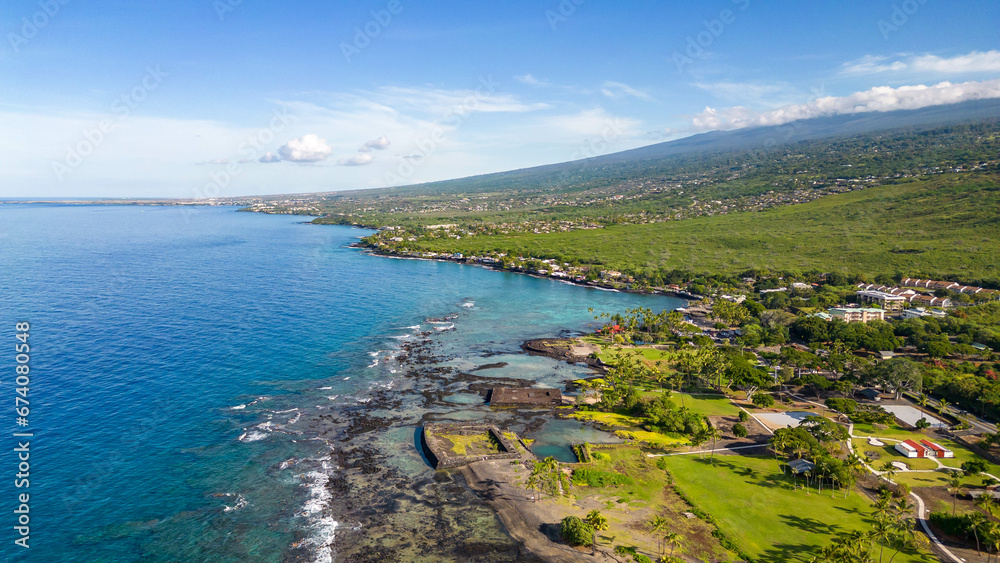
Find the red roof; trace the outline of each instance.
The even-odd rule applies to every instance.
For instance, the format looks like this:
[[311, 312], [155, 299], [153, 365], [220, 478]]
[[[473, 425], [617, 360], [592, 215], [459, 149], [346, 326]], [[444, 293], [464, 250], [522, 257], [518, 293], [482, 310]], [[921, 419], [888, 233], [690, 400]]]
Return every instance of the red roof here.
[[909, 446], [918, 451], [925, 450], [926, 450], [926, 448], [920, 444], [910, 439], [901, 442]]
[[922, 439], [920, 442], [927, 448], [929, 448], [937, 452], [946, 452], [947, 450], [938, 445], [927, 440]]

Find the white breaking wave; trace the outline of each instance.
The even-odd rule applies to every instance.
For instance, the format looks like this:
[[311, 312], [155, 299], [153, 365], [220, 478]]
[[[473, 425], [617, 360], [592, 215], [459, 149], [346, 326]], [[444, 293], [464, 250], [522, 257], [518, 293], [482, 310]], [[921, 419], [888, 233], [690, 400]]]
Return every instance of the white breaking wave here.
[[231, 410], [240, 410], [245, 409], [247, 405], [246, 404], [243, 404], [239, 405], [230, 407]]
[[224, 504], [223, 512], [229, 512], [241, 509], [248, 505], [248, 501], [241, 495], [237, 495], [237, 500], [233, 507]]
[[262, 440], [268, 437], [270, 433], [263, 432], [253, 431], [249, 431], [243, 433], [237, 440], [247, 443]]
[[475, 302], [473, 301], [463, 302], [462, 305], [464, 307], [471, 308], [475, 306]]
[[[309, 528], [312, 532], [308, 538], [303, 542], [304, 546], [313, 549], [315, 557], [314, 561], [318, 563], [332, 563], [333, 557], [331, 549], [339, 522], [328, 516], [323, 516], [323, 512], [327, 509], [332, 495], [326, 486], [329, 480], [329, 475], [321, 471], [312, 471], [303, 475], [306, 480], [302, 485], [309, 489], [310, 497], [305, 503], [300, 515], [309, 521]], [[329, 464], [324, 461], [322, 465], [324, 471], [330, 471]]]
[[453, 329], [455, 325], [452, 323], [450, 323], [446, 326], [437, 326], [433, 328], [438, 331], [442, 331], [449, 330]]

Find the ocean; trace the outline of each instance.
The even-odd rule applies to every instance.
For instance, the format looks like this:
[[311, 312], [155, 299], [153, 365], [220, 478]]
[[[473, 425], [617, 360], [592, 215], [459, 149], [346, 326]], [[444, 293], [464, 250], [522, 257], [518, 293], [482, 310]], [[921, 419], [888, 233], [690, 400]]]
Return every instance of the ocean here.
[[[308, 225], [308, 218], [238, 213], [232, 208], [4, 204], [0, 208], [0, 343], [0, 438], [0, 557], [8, 561], [198, 561], [527, 560], [490, 511], [454, 477], [431, 470], [416, 445], [417, 428], [425, 421], [490, 419], [520, 432], [537, 431], [542, 419], [491, 412], [476, 394], [494, 381], [518, 380], [555, 386], [590, 373], [586, 368], [520, 352], [525, 339], [593, 330], [595, 312], [622, 312], [629, 307], [674, 308], [684, 303], [672, 298], [605, 291], [452, 263], [374, 257], [348, 246], [369, 231], [347, 227]], [[29, 323], [27, 404], [17, 404], [17, 323]], [[28, 504], [28, 549], [15, 544], [19, 515], [13, 511]], [[25, 478], [16, 478], [21, 461], [30, 465]], [[20, 407], [27, 407], [26, 425], [17, 425]]]

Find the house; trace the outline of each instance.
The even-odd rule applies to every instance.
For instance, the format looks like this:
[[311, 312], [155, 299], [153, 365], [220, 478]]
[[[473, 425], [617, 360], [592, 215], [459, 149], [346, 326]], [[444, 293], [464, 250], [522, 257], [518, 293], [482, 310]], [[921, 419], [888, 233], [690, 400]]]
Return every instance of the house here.
[[907, 458], [919, 458], [932, 457], [924, 446], [912, 440], [906, 440], [896, 444], [895, 449]]
[[[950, 307], [954, 304], [949, 298], [944, 298], [920, 293], [914, 290], [888, 286], [862, 283], [857, 286], [859, 289], [857, 293], [861, 299], [870, 302], [874, 302], [876, 298], [875, 294], [879, 293], [902, 297], [909, 303], [927, 306]], [[893, 307], [899, 305], [901, 310], [901, 305], [898, 300], [892, 299]], [[873, 294], [870, 296], [862, 296], [863, 292], [865, 294]], [[926, 287], [922, 285], [917, 287]]]
[[919, 442], [926, 448], [928, 455], [925, 457], [948, 458], [953, 458], [955, 453], [937, 444], [924, 439]]
[[793, 474], [802, 474], [811, 471], [815, 468], [815, 463], [804, 459], [797, 459], [788, 463], [789, 468]]
[[858, 391], [858, 394], [864, 398], [873, 401], [880, 401], [881, 395], [877, 390], [868, 388]]
[[896, 355], [894, 352], [890, 351], [880, 351], [878, 352], [879, 356], [879, 359], [884, 361], [887, 360], [892, 359]]
[[959, 293], [974, 294], [984, 294], [994, 296], [1000, 293], [996, 290], [985, 289], [980, 287], [964, 285], [956, 282], [917, 279], [911, 278], [905, 278], [901, 281], [901, 285], [905, 287], [920, 287], [930, 289], [945, 289]]
[[884, 316], [885, 312], [883, 309], [871, 308], [831, 308], [828, 312], [834, 318], [839, 318], [845, 322], [869, 322], [873, 320], [884, 321]]
[[936, 310], [929, 310], [922, 307], [915, 307], [917, 308], [907, 309], [902, 312], [902, 319], [908, 319], [922, 317], [928, 317], [943, 318], [947, 315], [944, 311]]
[[946, 308], [954, 306], [952, 302], [949, 298], [944, 298], [917, 293], [916, 293], [906, 296], [910, 304], [915, 303], [926, 306], [934, 306]]

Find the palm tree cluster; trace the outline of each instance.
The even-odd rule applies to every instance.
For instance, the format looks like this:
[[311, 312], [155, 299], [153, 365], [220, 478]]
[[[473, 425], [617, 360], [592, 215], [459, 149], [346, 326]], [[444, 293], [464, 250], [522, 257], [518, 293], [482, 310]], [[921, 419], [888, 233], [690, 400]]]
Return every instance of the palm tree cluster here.
[[539, 492], [547, 492], [554, 496], [561, 494], [569, 488], [570, 483], [561, 469], [558, 461], [553, 457], [549, 456], [542, 460], [534, 463], [532, 471], [527, 480], [527, 488], [536, 492], [534, 500], [537, 501]]
[[[668, 531], [668, 521], [662, 516], [656, 515], [649, 523], [651, 530], [658, 538], [658, 551], [661, 561], [669, 561], [673, 559], [673, 555], [675, 548], [679, 547], [681, 543], [681, 539], [678, 533]], [[664, 555], [664, 548], [667, 546], [671, 547], [669, 555]]]
[[[915, 519], [910, 517], [914, 507], [905, 497], [894, 499], [889, 491], [883, 490], [872, 506], [874, 522], [871, 529], [838, 534], [811, 559], [811, 563], [891, 563], [900, 552], [916, 550], [927, 542], [927, 538], [915, 531]], [[891, 555], [886, 554], [887, 547]]]

